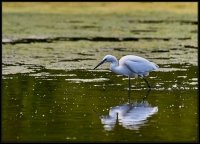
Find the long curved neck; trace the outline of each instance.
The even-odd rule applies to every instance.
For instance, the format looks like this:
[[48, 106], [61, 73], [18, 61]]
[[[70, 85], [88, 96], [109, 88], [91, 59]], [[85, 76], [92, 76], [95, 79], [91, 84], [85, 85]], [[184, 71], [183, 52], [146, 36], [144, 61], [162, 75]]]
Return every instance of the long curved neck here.
[[118, 61], [115, 56], [114, 58], [113, 56], [113, 58], [110, 65], [110, 68], [113, 72], [114, 70], [119, 64], [118, 65]]

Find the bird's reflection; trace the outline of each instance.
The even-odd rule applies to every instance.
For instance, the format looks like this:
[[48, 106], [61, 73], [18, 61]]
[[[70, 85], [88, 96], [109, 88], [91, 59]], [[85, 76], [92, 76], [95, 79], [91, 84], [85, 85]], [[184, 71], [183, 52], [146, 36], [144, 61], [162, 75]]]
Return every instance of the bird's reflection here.
[[158, 107], [154, 107], [149, 104], [146, 100], [146, 99], [150, 92], [150, 90], [149, 90], [143, 99], [142, 102], [134, 102], [130, 103], [130, 96], [129, 94], [128, 103], [120, 105], [113, 107], [109, 110], [109, 115], [105, 116], [100, 116], [101, 122], [104, 126], [104, 129], [107, 130], [111, 130], [116, 126], [114, 125], [118, 124], [122, 126], [127, 129], [133, 130], [137, 130], [147, 122], [147, 118], [152, 116], [153, 115], [158, 112]]

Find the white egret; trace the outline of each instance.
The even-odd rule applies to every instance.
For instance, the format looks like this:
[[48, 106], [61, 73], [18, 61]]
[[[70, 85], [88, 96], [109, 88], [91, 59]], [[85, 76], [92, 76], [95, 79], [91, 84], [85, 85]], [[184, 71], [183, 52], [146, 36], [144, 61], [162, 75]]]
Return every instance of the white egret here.
[[159, 66], [152, 62], [144, 58], [138, 56], [132, 55], [123, 56], [119, 61], [119, 63], [116, 57], [112, 55], [106, 55], [103, 59], [94, 69], [95, 69], [101, 65], [105, 62], [110, 62], [110, 70], [117, 74], [121, 75], [128, 76], [129, 80], [129, 91], [131, 87], [130, 81], [130, 77], [139, 77], [143, 78], [146, 83], [149, 89], [150, 88], [151, 88], [148, 82], [144, 77], [148, 76], [149, 74], [149, 72], [156, 70], [160, 67]]

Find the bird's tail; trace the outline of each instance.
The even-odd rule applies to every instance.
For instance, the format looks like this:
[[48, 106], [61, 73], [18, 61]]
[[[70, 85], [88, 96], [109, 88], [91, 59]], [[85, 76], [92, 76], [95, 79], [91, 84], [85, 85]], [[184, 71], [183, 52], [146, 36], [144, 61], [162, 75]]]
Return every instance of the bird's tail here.
[[158, 70], [159, 68], [160, 67], [156, 64], [152, 62], [151, 62], [153, 66], [154, 71], [155, 70]]

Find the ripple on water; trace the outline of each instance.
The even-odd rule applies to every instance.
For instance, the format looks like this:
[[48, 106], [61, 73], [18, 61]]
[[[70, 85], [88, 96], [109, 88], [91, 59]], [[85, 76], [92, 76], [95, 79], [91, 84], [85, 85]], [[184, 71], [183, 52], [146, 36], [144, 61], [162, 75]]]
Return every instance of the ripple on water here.
[[187, 69], [173, 68], [160, 68], [156, 71], [166, 72], [177, 71], [187, 71]]
[[29, 74], [29, 76], [41, 77], [42, 76], [68, 76], [72, 77], [73, 76], [78, 76], [75, 74], [52, 74], [45, 72], [40, 72], [42, 73]]
[[189, 85], [197, 85], [199, 83], [197, 82], [190, 82]]
[[197, 81], [199, 79], [195, 78], [190, 79], [193, 81]]
[[187, 78], [187, 76], [177, 76], [177, 78]]
[[66, 81], [75, 82], [73, 83], [77, 83], [84, 82], [82, 83], [93, 82], [100, 82], [107, 81], [110, 79], [104, 78], [96, 78], [94, 79], [65, 79]]
[[111, 73], [111, 71], [110, 70], [102, 69], [95, 70], [91, 69], [93, 70], [88, 70], [86, 71], [93, 72], [107, 72]]

